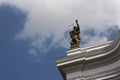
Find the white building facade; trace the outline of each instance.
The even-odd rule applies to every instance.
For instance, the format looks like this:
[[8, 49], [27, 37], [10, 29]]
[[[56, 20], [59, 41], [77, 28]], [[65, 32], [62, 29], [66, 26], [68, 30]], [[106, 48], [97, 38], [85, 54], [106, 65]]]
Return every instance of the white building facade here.
[[97, 45], [92, 46], [84, 48], [79, 48], [67, 51], [67, 56], [65, 57], [56, 59], [56, 63], [59, 70], [60, 70], [62, 77], [63, 75], [64, 80], [120, 80], [120, 30], [117, 36], [114, 41], [111, 41]]

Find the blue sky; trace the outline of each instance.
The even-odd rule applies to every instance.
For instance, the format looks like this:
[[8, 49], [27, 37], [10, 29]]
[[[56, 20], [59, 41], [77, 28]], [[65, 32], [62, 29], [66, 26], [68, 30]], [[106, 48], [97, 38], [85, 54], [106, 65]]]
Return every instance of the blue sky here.
[[[54, 50], [49, 52], [51, 54], [46, 55], [42, 55], [41, 60], [40, 62], [36, 62], [33, 57], [29, 55], [28, 51], [29, 47], [28, 48], [29, 42], [29, 40], [15, 40], [14, 36], [22, 29], [26, 18], [26, 14], [25, 14], [17, 9], [8, 5], [3, 5], [1, 6], [0, 7], [0, 38], [1, 36], [0, 43], [0, 79], [3, 80], [50, 80], [48, 79], [55, 80], [62, 80], [62, 79], [57, 69], [54, 59], [60, 56], [64, 56], [66, 54], [64, 54], [66, 49], [62, 49], [62, 48]], [[55, 52], [57, 54], [52, 54]]]
[[[4, 2], [2, 3], [4, 4], [0, 4], [0, 80], [63, 80], [56, 66], [55, 59], [57, 58], [66, 56], [66, 52], [69, 48], [70, 37], [69, 36], [69, 30], [70, 32], [68, 25], [74, 24], [76, 17], [79, 21], [81, 28], [81, 37], [82, 39], [81, 43], [81, 47], [90, 46], [88, 45], [100, 44], [98, 43], [109, 41], [114, 39], [120, 27], [119, 26], [119, 19], [117, 15], [120, 11], [119, 9], [117, 9], [118, 5], [113, 6], [112, 4], [112, 0], [111, 1], [108, 6], [104, 6], [106, 10], [102, 10], [98, 11], [99, 7], [95, 9], [94, 8], [93, 4], [95, 4], [100, 3], [98, 0], [98, 2], [94, 1], [93, 3], [85, 2], [83, 0], [75, 2], [73, 1], [67, 2], [69, 1], [64, 2], [58, 0], [60, 4], [64, 4], [61, 6], [62, 5], [57, 5], [55, 4], [55, 0], [52, 0], [49, 4], [49, 1], [44, 2], [43, 0], [39, 1], [35, 0], [37, 1], [30, 0], [30, 3], [22, 3], [25, 2], [21, 0], [21, 2], [15, 0], [15, 2], [9, 0], [5, 0], [5, 2], [1, 0], [0, 3]], [[77, 6], [83, 3], [84, 4], [81, 9], [77, 8], [82, 6]], [[71, 3], [78, 3], [73, 7], [72, 8]], [[83, 8], [86, 9], [90, 6], [90, 11], [89, 10], [82, 10]], [[57, 6], [59, 10], [55, 10], [54, 6]], [[90, 20], [97, 19], [94, 22]], [[109, 12], [109, 8], [113, 7], [112, 8]], [[90, 13], [89, 15], [87, 14], [89, 11]], [[96, 15], [91, 15], [94, 13]], [[116, 11], [113, 9], [116, 8]], [[102, 1], [101, 4], [103, 4], [103, 2]], [[47, 5], [43, 5], [43, 3], [45, 4]], [[113, 12], [112, 10], [114, 10], [114, 14]], [[101, 14], [97, 13], [101, 12]], [[88, 5], [88, 7], [85, 6]], [[112, 17], [110, 16], [113, 15]]]

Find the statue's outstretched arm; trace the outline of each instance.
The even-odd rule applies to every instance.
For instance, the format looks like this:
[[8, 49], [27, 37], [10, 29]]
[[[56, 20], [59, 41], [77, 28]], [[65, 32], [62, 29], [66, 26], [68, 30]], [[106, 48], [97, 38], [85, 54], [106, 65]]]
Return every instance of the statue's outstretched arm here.
[[79, 31], [80, 31], [80, 27], [78, 23], [78, 20], [76, 20], [76, 24]]

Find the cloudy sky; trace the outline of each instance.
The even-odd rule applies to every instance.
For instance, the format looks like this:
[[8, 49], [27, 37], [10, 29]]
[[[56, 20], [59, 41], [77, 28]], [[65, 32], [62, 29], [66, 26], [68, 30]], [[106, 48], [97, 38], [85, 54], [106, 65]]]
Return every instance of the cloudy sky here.
[[81, 28], [81, 47], [84, 47], [97, 44], [108, 41], [113, 40], [117, 34], [117, 33], [120, 28], [120, 1], [118, 0], [0, 0], [0, 80], [63, 80], [57, 68], [54, 60], [59, 57], [61, 57], [66, 56], [66, 52], [69, 48], [70, 39], [69, 32], [75, 24], [75, 20], [78, 19], [79, 24]]

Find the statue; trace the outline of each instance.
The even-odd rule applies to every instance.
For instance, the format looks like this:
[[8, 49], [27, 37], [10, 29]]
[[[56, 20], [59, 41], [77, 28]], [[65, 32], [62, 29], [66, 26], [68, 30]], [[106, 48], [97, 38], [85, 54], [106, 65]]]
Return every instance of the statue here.
[[76, 25], [78, 26], [74, 26], [72, 31], [70, 31], [70, 36], [72, 39], [70, 45], [71, 43], [70, 49], [79, 48], [80, 46], [79, 47], [80, 39], [80, 35], [79, 37], [80, 32], [80, 28], [78, 22], [78, 20], [76, 20]]

